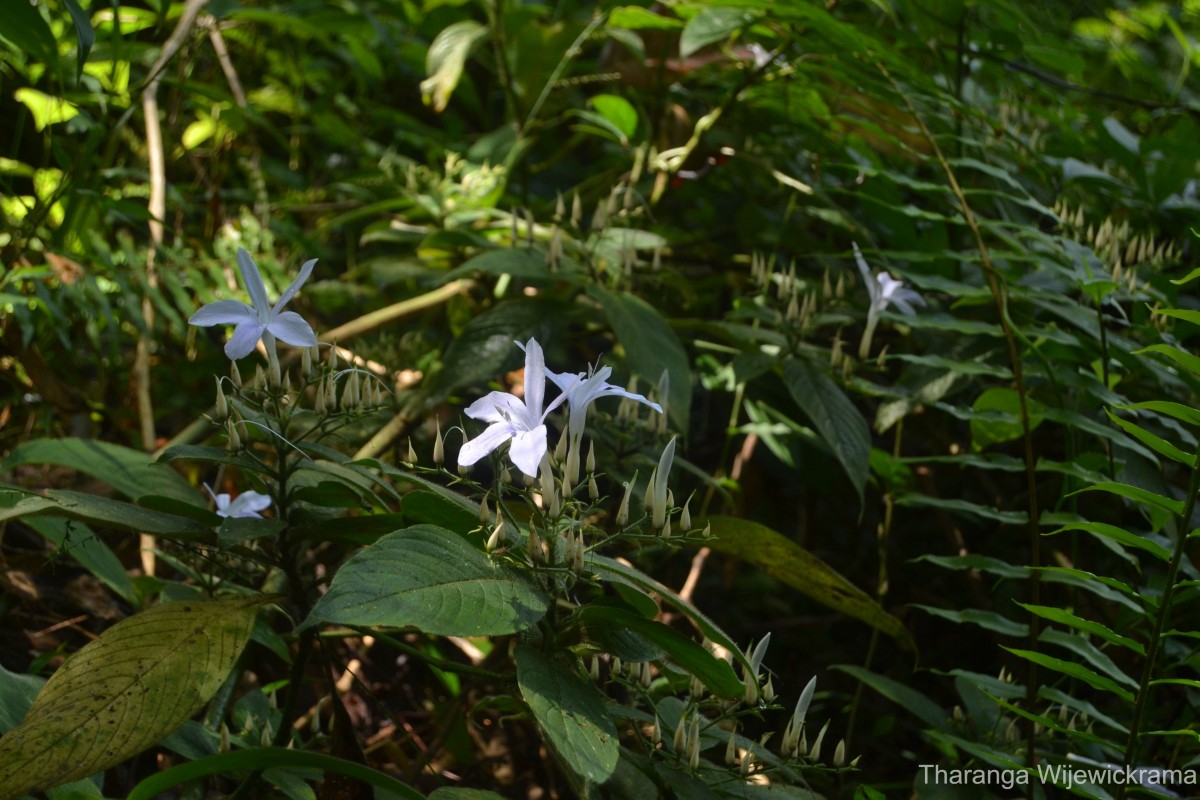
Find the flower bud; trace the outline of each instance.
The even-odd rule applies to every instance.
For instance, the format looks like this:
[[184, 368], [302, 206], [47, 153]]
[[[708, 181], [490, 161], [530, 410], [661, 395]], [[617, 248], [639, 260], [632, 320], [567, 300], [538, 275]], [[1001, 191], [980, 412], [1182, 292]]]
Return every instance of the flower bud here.
[[681, 512], [680, 521], [681, 530], [686, 533], [692, 530], [692, 522], [690, 514], [690, 501], [694, 493], [691, 496], [690, 494]]
[[488, 524], [491, 519], [491, 514], [487, 500], [487, 495], [485, 494], [481, 499], [480, 503], [479, 514], [480, 523], [484, 525]]
[[589, 474], [588, 483], [588, 495], [590, 500], [594, 502], [599, 498], [599, 490], [594, 474]]
[[301, 375], [305, 380], [311, 375], [313, 364], [313, 350], [316, 348], [308, 347], [301, 347]]
[[737, 751], [736, 742], [736, 729], [730, 729], [724, 757], [725, 764], [732, 766], [736, 761], [736, 755]]
[[227, 431], [228, 437], [227, 448], [230, 453], [237, 453], [241, 451], [243, 446], [242, 441], [237, 429], [237, 424], [231, 418], [227, 422]]
[[215, 421], [222, 422], [229, 417], [229, 406], [223, 389], [222, 380], [218, 377], [216, 381], [217, 390], [216, 395], [214, 417]]
[[595, 472], [596, 465], [594, 449], [594, 440], [589, 440], [589, 446], [585, 466], [586, 471], [590, 474]]
[[843, 766], [845, 759], [845, 739], [840, 739], [836, 747], [832, 759], [832, 765], [835, 767], [839, 767]]
[[433, 461], [435, 465], [440, 468], [444, 461], [444, 447], [443, 438], [440, 429], [440, 420], [435, 418], [435, 439], [433, 451]]
[[314, 388], [314, 412], [320, 416], [324, 416], [327, 412], [325, 386], [325, 381], [319, 379]]
[[624, 484], [624, 492], [616, 515], [614, 521], [617, 527], [622, 528], [628, 524], [629, 520], [629, 508], [631, 495], [636, 477], [636, 472], [634, 478]]
[[240, 389], [242, 386], [242, 378], [236, 361], [231, 361], [231, 367], [230, 374], [231, 382], [235, 389]]

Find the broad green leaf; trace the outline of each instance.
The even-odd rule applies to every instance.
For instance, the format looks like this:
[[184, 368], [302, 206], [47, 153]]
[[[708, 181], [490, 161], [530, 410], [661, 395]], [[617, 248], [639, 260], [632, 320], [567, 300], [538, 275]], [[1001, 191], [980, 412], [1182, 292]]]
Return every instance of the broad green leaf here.
[[1200, 326], [1200, 311], [1186, 309], [1166, 308], [1164, 309], [1156, 309], [1157, 313], [1163, 316], [1182, 320], [1198, 326]]
[[609, 606], [595, 605], [583, 608], [578, 615], [580, 623], [587, 628], [599, 627], [619, 631], [632, 631], [645, 637], [663, 649], [677, 666], [699, 679], [713, 694], [726, 697], [737, 697], [743, 695], [744, 687], [728, 662], [715, 656], [701, 645], [668, 626], [622, 609]]
[[163, 534], [186, 540], [215, 540], [212, 529], [194, 519], [150, 510], [117, 500], [84, 493], [64, 490], [48, 490], [42, 495], [30, 494], [20, 490], [0, 490], [0, 521], [37, 514], [51, 514], [75, 518], [90, 522], [138, 531]]
[[1182, 464], [1191, 466], [1196, 458], [1192, 455], [1184, 452], [1164, 439], [1134, 423], [1120, 417], [1106, 409], [1106, 413], [1111, 421], [1125, 432], [1161, 455]]
[[387, 535], [351, 556], [337, 572], [327, 592], [322, 596], [300, 628], [326, 623], [368, 626], [415, 627], [429, 634], [467, 636], [507, 634], [530, 628], [540, 620], [549, 607], [549, 599], [527, 576], [513, 568], [497, 564], [454, 532], [429, 525], [418, 525]]
[[1133, 694], [1112, 680], [1076, 663], [1056, 658], [1037, 652], [1007, 647], [1002, 647], [1007, 651], [1039, 665], [1077, 679], [1097, 689], [1110, 692], [1129, 702], [1133, 701]]
[[0, 733], [4, 733], [16, 727], [27, 714], [28, 710], [45, 683], [45, 679], [33, 675], [13, 673], [0, 665]]
[[95, 774], [138, 754], [184, 723], [213, 696], [226, 678], [248, 640], [257, 610], [271, 599], [255, 596], [167, 603], [142, 612], [115, 625], [67, 659], [39, 693], [22, 724], [0, 739], [0, 797], [15, 797]]
[[475, 44], [488, 34], [488, 27], [469, 19], [453, 23], [439, 33], [430, 46], [426, 59], [426, 71], [429, 77], [421, 82], [420, 87], [423, 101], [437, 113], [444, 111], [451, 95], [461, 79], [467, 58]]
[[128, 498], [135, 500], [145, 495], [163, 495], [201, 507], [205, 502], [202, 494], [190, 486], [186, 480], [168, 465], [158, 463], [150, 454], [117, 445], [91, 439], [66, 438], [62, 439], [37, 439], [23, 443], [14, 449], [0, 465], [0, 471], [7, 471], [17, 466], [29, 464], [52, 464], [71, 468], [104, 482]]
[[517, 681], [523, 696], [553, 750], [572, 771], [591, 782], [602, 783], [615, 771], [619, 752], [617, 730], [607, 710], [605, 696], [591, 683], [581, 678], [576, 670], [527, 645], [519, 645], [516, 650]]
[[1028, 604], [1016, 602], [1021, 607], [1040, 617], [1080, 631], [1094, 635], [1110, 643], [1125, 647], [1140, 655], [1145, 655], [1144, 647], [1134, 639], [1116, 633], [1103, 624], [1082, 618], [1060, 608]]
[[[992, 445], [1004, 443], [1022, 437], [1023, 431], [1020, 415], [1020, 400], [1016, 390], [1006, 387], [994, 387], [986, 390], [977, 397], [971, 408], [978, 412], [996, 412], [994, 416], [977, 416], [970, 419], [972, 445], [974, 449], [981, 450]], [[1027, 397], [1026, 404], [1029, 415], [1030, 431], [1035, 430], [1043, 420], [1040, 410], [1041, 404]]]
[[742, 28], [754, 22], [759, 16], [758, 12], [743, 7], [706, 7], [687, 22], [680, 37], [680, 56], [685, 59], [705, 46], [723, 41]]
[[445, 503], [457, 506], [459, 511], [474, 518], [478, 515], [478, 504], [473, 503], [463, 496], [408, 470], [383, 463], [375, 459], [361, 459], [350, 464], [378, 471], [400, 482], [409, 484], [422, 489], [441, 498]]
[[212, 775], [228, 775], [237, 771], [265, 769], [309, 771], [313, 770], [347, 776], [359, 782], [376, 787], [375, 797], [381, 800], [423, 800], [423, 796], [417, 791], [386, 774], [364, 765], [318, 752], [266, 747], [219, 753], [187, 762], [153, 774], [139, 782], [128, 795], [126, 800], [153, 800], [161, 796], [169, 796], [174, 787]]
[[457, 387], [497, 378], [506, 365], [521, 363], [521, 352], [513, 342], [519, 341], [523, 343], [532, 335], [537, 334], [540, 341], [546, 341], [541, 335], [552, 331], [547, 326], [561, 319], [565, 325], [562, 303], [552, 300], [525, 297], [498, 304], [470, 320], [461, 332], [451, 343], [445, 353], [442, 366], [433, 380], [434, 397], [443, 397]]
[[626, 144], [636, 131], [638, 120], [638, 114], [630, 102], [621, 96], [609, 94], [601, 94], [592, 97], [589, 101], [598, 113], [611, 123], [623, 135]]
[[1094, 536], [1101, 536], [1129, 547], [1134, 547], [1146, 552], [1164, 563], [1171, 560], [1171, 552], [1156, 541], [1151, 540], [1105, 522], [1071, 522], [1056, 530], [1052, 530], [1045, 536], [1051, 536], [1069, 530], [1081, 530]]
[[601, 579], [616, 583], [623, 583], [645, 592], [653, 593], [687, 617], [702, 635], [732, 653], [735, 659], [744, 667], [748, 667], [749, 663], [741, 648], [721, 629], [711, 620], [690, 603], [665, 586], [634, 567], [624, 564], [616, 560], [590, 552], [585, 555], [585, 563], [588, 569], [595, 572]]
[[470, 531], [480, 526], [479, 512], [471, 513], [458, 504], [447, 500], [443, 495], [425, 491], [414, 491], [404, 495], [402, 503], [402, 514], [409, 524], [418, 523], [435, 525], [452, 531], [460, 535], [465, 535]]
[[849, 665], [835, 665], [830, 668], [844, 672], [864, 683], [886, 698], [896, 703], [907, 710], [927, 725], [939, 729], [946, 728], [950, 717], [942, 708], [920, 692], [896, 681], [857, 666]]
[[1029, 631], [1026, 624], [1016, 622], [998, 613], [976, 609], [951, 610], [920, 604], [914, 604], [913, 606], [933, 615], [958, 623], [974, 624], [1005, 636], [1020, 637], [1027, 636]]
[[793, 399], [810, 420], [849, 478], [861, 503], [868, 473], [871, 444], [870, 431], [864, 418], [842, 390], [822, 369], [804, 359], [790, 359], [783, 366], [784, 381]]
[[858, 619], [907, 645], [913, 644], [908, 631], [900, 621], [889, 614], [864, 592], [818, 558], [774, 530], [753, 521], [734, 517], [712, 516], [701, 519], [695, 524], [699, 527], [711, 526], [712, 540], [705, 544], [713, 550], [740, 558], [824, 605]]
[[618, 341], [624, 352], [630, 371], [654, 387], [665, 369], [670, 375], [669, 400], [663, 405], [679, 430], [687, 430], [692, 392], [690, 367], [687, 352], [660, 312], [644, 300], [631, 294], [612, 292], [594, 283], [587, 290], [589, 295], [603, 307]]

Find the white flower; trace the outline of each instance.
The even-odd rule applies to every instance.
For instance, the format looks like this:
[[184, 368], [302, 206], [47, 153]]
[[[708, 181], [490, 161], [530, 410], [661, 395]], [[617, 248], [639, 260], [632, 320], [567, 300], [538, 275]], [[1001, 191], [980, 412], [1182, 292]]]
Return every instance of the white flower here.
[[544, 398], [546, 373], [542, 348], [532, 337], [525, 345], [524, 398], [518, 398], [510, 393], [494, 391], [476, 401], [466, 409], [467, 416], [490, 423], [488, 428], [481, 434], [463, 445], [458, 456], [459, 466], [469, 467], [510, 439], [509, 456], [515, 465], [526, 475], [536, 478], [539, 465], [547, 451], [547, 429], [544, 423], [545, 417], [568, 397], [563, 393], [544, 409]]
[[870, 296], [870, 302], [866, 327], [859, 347], [859, 359], [866, 359], [869, 353], [871, 341], [881, 313], [892, 305], [907, 315], [916, 315], [914, 304], [924, 306], [925, 302], [919, 293], [905, 287], [903, 282], [893, 278], [885, 271], [881, 271], [872, 277], [867, 263], [856, 243], [852, 243], [856, 261]]
[[260, 513], [271, 505], [271, 498], [267, 495], [252, 491], [243, 492], [231, 501], [231, 497], [228, 493], [215, 494], [208, 485], [204, 483], [204, 487], [216, 505], [215, 513], [222, 517], [229, 518], [262, 518]]
[[565, 395], [570, 409], [568, 425], [569, 436], [577, 440], [583, 433], [586, 423], [587, 410], [591, 403], [600, 397], [618, 396], [641, 402], [662, 413], [662, 407], [657, 403], [651, 401], [641, 394], [631, 393], [620, 387], [609, 384], [606, 379], [611, 375], [612, 367], [604, 366], [589, 376], [582, 373], [556, 373], [547, 371], [547, 375]]
[[251, 353], [261, 338], [266, 335], [296, 346], [316, 346], [318, 342], [314, 331], [298, 313], [281, 310], [296, 294], [312, 272], [316, 259], [304, 262], [299, 275], [283, 293], [274, 306], [270, 306], [258, 268], [245, 250], [239, 248], [237, 255], [238, 264], [253, 306], [234, 300], [222, 300], [207, 304], [191, 316], [189, 324], [200, 326], [227, 325], [237, 326], [225, 347], [225, 354], [234, 361]]

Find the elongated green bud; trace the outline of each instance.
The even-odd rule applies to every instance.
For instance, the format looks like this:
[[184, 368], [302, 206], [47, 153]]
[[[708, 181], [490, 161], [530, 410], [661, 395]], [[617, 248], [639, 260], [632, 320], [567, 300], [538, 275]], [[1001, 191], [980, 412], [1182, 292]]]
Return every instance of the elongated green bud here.
[[223, 388], [222, 380], [218, 377], [216, 380], [217, 389], [215, 402], [214, 417], [215, 421], [222, 422], [229, 417], [229, 406]]

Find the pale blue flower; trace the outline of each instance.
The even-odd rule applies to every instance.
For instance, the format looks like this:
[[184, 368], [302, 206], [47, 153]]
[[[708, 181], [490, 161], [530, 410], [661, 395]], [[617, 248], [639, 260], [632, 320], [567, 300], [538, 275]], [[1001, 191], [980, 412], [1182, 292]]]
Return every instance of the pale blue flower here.
[[474, 402], [464, 411], [468, 417], [490, 423], [488, 428], [481, 434], [463, 445], [458, 456], [459, 466], [470, 467], [505, 442], [510, 441], [509, 458], [526, 476], [537, 477], [538, 468], [547, 451], [547, 429], [545, 423], [545, 417], [568, 397], [565, 393], [557, 397], [548, 407], [544, 407], [545, 380], [546, 374], [543, 350], [532, 337], [523, 347], [526, 355], [523, 399], [509, 393], [494, 391]]
[[231, 497], [228, 493], [215, 494], [208, 485], [204, 483], [204, 487], [216, 505], [215, 513], [222, 517], [229, 518], [261, 518], [260, 512], [271, 506], [271, 498], [267, 495], [252, 491], [243, 492], [231, 501]]
[[881, 313], [892, 305], [904, 314], [911, 316], [917, 314], [913, 304], [924, 306], [926, 302], [919, 293], [904, 286], [903, 282], [893, 278], [885, 271], [881, 271], [872, 277], [867, 263], [856, 243], [852, 243], [855, 258], [870, 297], [867, 322], [859, 349], [859, 359], [866, 359], [869, 354], [871, 341]]
[[582, 373], [556, 373], [547, 371], [547, 375], [565, 395], [570, 408], [568, 424], [569, 435], [576, 439], [581, 436], [585, 428], [587, 411], [592, 402], [602, 397], [615, 396], [627, 398], [649, 406], [661, 414], [663, 407], [640, 394], [633, 393], [607, 382], [613, 368], [604, 366], [589, 376]]
[[317, 338], [311, 326], [297, 313], [281, 310], [296, 294], [312, 272], [316, 259], [304, 262], [298, 276], [284, 292], [273, 306], [268, 302], [265, 288], [258, 269], [248, 253], [239, 247], [237, 254], [238, 265], [253, 305], [234, 300], [221, 300], [205, 305], [190, 317], [189, 324], [200, 326], [235, 325], [235, 330], [224, 348], [227, 356], [233, 360], [245, 357], [253, 351], [260, 339], [266, 335], [296, 346], [317, 346]]

